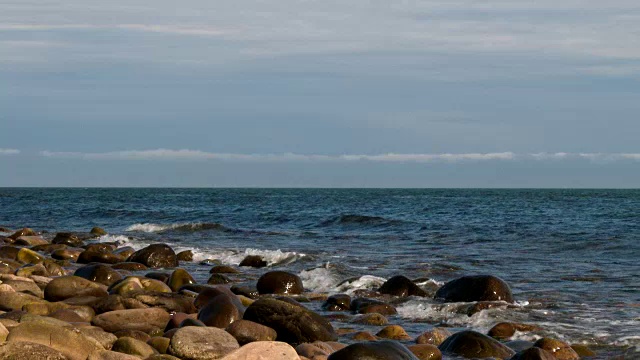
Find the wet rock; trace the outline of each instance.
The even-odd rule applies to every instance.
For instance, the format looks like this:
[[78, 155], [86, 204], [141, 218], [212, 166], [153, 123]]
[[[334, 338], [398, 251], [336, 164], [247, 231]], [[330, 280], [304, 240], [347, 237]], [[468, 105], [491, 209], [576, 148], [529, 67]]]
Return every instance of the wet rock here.
[[227, 295], [238, 309], [239, 313], [242, 315], [244, 314], [245, 308], [237, 297], [229, 288], [223, 286], [216, 285], [212, 286], [207, 286], [203, 288], [195, 299], [193, 304], [198, 308], [203, 308], [206, 304], [217, 296], [223, 294]]
[[47, 259], [45, 259], [42, 263], [42, 264], [45, 268], [46, 269], [49, 276], [63, 276], [67, 274], [63, 267], [61, 266], [62, 262], [57, 262], [53, 260]]
[[123, 258], [129, 258], [136, 250], [130, 246], [126, 246], [115, 249], [111, 252]]
[[220, 273], [227, 273], [234, 274], [241, 273], [238, 270], [230, 266], [222, 265], [218, 265], [211, 268], [210, 271], [211, 274]]
[[358, 343], [350, 345], [340, 350], [335, 352], [328, 357], [328, 360], [353, 360], [357, 359], [378, 360], [418, 360], [418, 358], [408, 349], [403, 345], [395, 341], [383, 340], [385, 341], [378, 341]]
[[388, 320], [384, 315], [377, 313], [369, 313], [365, 314], [359, 315], [353, 318], [350, 322], [356, 324], [370, 325], [379, 326], [388, 325]]
[[151, 331], [157, 329], [164, 329], [170, 318], [169, 313], [163, 309], [157, 308], [148, 308], [144, 309], [132, 309], [111, 311], [98, 315], [93, 319], [92, 324], [100, 327], [106, 331], [113, 332], [130, 329], [133, 330], [138, 330], [149, 333]]
[[165, 337], [157, 336], [158, 337], [153, 337], [148, 340], [147, 343], [148, 344], [154, 348], [158, 353], [162, 354], [166, 354], [168, 350], [170, 343], [170, 339]]
[[8, 237], [15, 240], [16, 239], [22, 236], [34, 236], [38, 235], [35, 231], [29, 228], [24, 228], [22, 229], [17, 231]]
[[21, 248], [18, 252], [16, 258], [16, 260], [24, 264], [35, 264], [43, 262], [45, 258], [41, 255], [34, 251], [26, 248]]
[[190, 318], [186, 318], [180, 323], [178, 327], [194, 326], [198, 326], [205, 327], [208, 326], [201, 321], [196, 319], [194, 319]]
[[556, 360], [556, 358], [549, 352], [543, 349], [536, 347], [533, 347], [526, 349], [519, 352], [508, 360]]
[[140, 340], [129, 337], [121, 337], [114, 343], [111, 350], [122, 353], [136, 356], [142, 358], [146, 358], [158, 352], [151, 346], [144, 342]]
[[495, 325], [489, 330], [488, 335], [492, 337], [500, 340], [504, 340], [508, 339], [515, 334], [516, 331], [526, 332], [533, 331], [537, 331], [541, 330], [538, 326], [516, 323], [506, 322], [502, 322]]
[[240, 345], [243, 345], [251, 342], [260, 341], [272, 341], [276, 339], [277, 335], [276, 331], [269, 327], [250, 321], [241, 319], [235, 321], [228, 326], [225, 330], [233, 336], [234, 336]]
[[396, 308], [391, 305], [381, 301], [373, 299], [367, 298], [357, 298], [351, 301], [351, 311], [361, 314], [372, 313], [378, 313], [384, 315], [392, 315], [397, 314]]
[[266, 273], [260, 277], [257, 283], [257, 289], [260, 294], [301, 294], [304, 290], [302, 282], [299, 276], [285, 271], [272, 271]]
[[59, 249], [55, 250], [51, 253], [51, 257], [54, 259], [61, 260], [76, 260], [79, 256], [84, 250], [77, 248], [66, 248], [64, 249]]
[[375, 341], [379, 339], [368, 331], [361, 331], [359, 332], [353, 333], [351, 336], [352, 339], [358, 341]]
[[151, 307], [162, 308], [169, 312], [176, 312], [193, 313], [197, 310], [193, 304], [193, 298], [182, 294], [167, 292], [169, 293], [161, 292], [155, 292], [145, 291], [143, 292], [135, 293], [127, 295], [131, 300], [135, 300], [147, 306]]
[[140, 357], [132, 355], [122, 353], [108, 350], [100, 350], [94, 352], [90, 354], [87, 360], [140, 360]]
[[16, 292], [0, 292], [0, 310], [4, 311], [21, 310], [23, 306], [29, 303], [36, 302], [41, 302], [45, 301], [36, 296], [24, 293]]
[[143, 277], [135, 276], [129, 276], [122, 280], [114, 283], [108, 288], [109, 294], [116, 294], [124, 296], [141, 291], [157, 292], [162, 293], [170, 293], [172, 292], [168, 285], [160, 281]]
[[49, 301], [61, 301], [72, 297], [85, 296], [95, 296], [100, 297], [108, 295], [105, 286], [101, 284], [98, 284], [84, 278], [76, 276], [63, 276], [54, 279], [44, 288], [44, 298]]
[[240, 262], [239, 266], [248, 267], [260, 268], [265, 267], [267, 266], [267, 262], [263, 260], [264, 259], [260, 256], [256, 255], [248, 255]]
[[58, 232], [52, 241], [53, 244], [62, 244], [73, 247], [80, 247], [84, 245], [83, 241], [75, 234], [74, 233], [62, 232]]
[[139, 330], [126, 329], [124, 330], [120, 330], [114, 333], [114, 335], [118, 338], [127, 337], [142, 341], [146, 343], [151, 337], [150, 335], [146, 333]]
[[122, 262], [117, 264], [113, 264], [111, 267], [114, 269], [124, 270], [131, 271], [143, 271], [148, 269], [148, 267], [143, 264], [139, 263], [131, 262]]
[[90, 230], [90, 234], [97, 236], [100, 236], [107, 235], [107, 233], [103, 228], [99, 227], [94, 227]]
[[512, 304], [514, 301], [511, 290], [508, 284], [501, 279], [497, 277], [489, 275], [478, 275], [476, 276], [465, 276], [451, 281], [442, 286], [436, 293], [435, 298], [440, 299], [446, 302], [463, 302], [486, 301], [505, 301]]
[[141, 263], [151, 268], [173, 268], [178, 266], [178, 259], [173, 249], [165, 244], [152, 244], [132, 254], [127, 261]]
[[207, 284], [213, 285], [226, 284], [230, 283], [231, 281], [229, 278], [221, 274], [219, 274], [213, 273], [209, 278], [207, 282]]
[[211, 326], [219, 328], [225, 328], [235, 321], [241, 318], [240, 312], [228, 294], [219, 294], [213, 298], [202, 307], [198, 313], [198, 319], [208, 326]]
[[439, 347], [442, 353], [461, 356], [467, 358], [478, 358], [493, 357], [499, 359], [507, 359], [513, 356], [515, 352], [509, 348], [492, 338], [486, 335], [474, 331], [466, 330], [454, 334], [445, 340]]
[[197, 282], [192, 277], [185, 269], [179, 268], [173, 271], [170, 276], [167, 283], [173, 292], [180, 290], [179, 289], [183, 286], [189, 284], [193, 284]]
[[219, 359], [235, 350], [239, 348], [239, 345], [233, 336], [221, 329], [210, 327], [186, 327], [177, 329], [171, 339], [168, 353], [182, 359], [199, 360]]
[[595, 352], [585, 345], [579, 344], [572, 344], [571, 347], [578, 355], [580, 357], [591, 357], [597, 355]]
[[146, 278], [150, 278], [156, 280], [166, 283], [170, 277], [170, 273], [157, 271], [153, 271], [146, 274], [145, 275]]
[[345, 311], [350, 310], [351, 304], [351, 297], [346, 294], [336, 294], [328, 297], [326, 301], [323, 303], [322, 308], [327, 311]]
[[429, 344], [433, 345], [438, 346], [453, 334], [445, 328], [436, 327], [423, 333], [416, 338], [415, 342], [418, 344]]
[[442, 360], [442, 354], [438, 347], [434, 345], [428, 344], [417, 344], [408, 346], [408, 348], [418, 359], [423, 360]]
[[33, 360], [37, 359], [56, 360], [69, 360], [69, 358], [59, 351], [47, 346], [38, 343], [23, 341], [15, 341], [8, 343], [0, 344], [0, 359], [9, 360]]
[[5, 259], [16, 260], [17, 258], [18, 252], [19, 252], [21, 248], [14, 246], [5, 245], [0, 247], [0, 258]]
[[223, 358], [225, 360], [260, 360], [264, 359], [275, 360], [299, 360], [300, 358], [293, 347], [283, 342], [267, 341], [261, 341], [248, 344], [234, 351]]
[[[71, 360], [86, 360], [89, 354], [96, 350], [101, 350], [101, 347], [95, 342], [76, 330], [69, 328], [58, 326], [44, 322], [29, 322], [22, 323], [11, 330], [7, 339], [8, 342], [30, 342], [45, 345], [59, 351]], [[68, 345], [73, 344], [73, 346]]]
[[324, 341], [333, 341], [337, 339], [336, 333], [330, 323], [323, 317], [303, 307], [293, 305], [283, 301], [265, 298], [256, 301], [247, 308], [244, 315], [244, 319], [256, 322], [263, 325], [270, 327], [277, 332], [277, 339], [288, 343], [297, 344], [307, 342], [313, 342], [317, 340]]
[[190, 250], [186, 250], [181, 252], [180, 252], [176, 255], [179, 262], [180, 261], [189, 262], [193, 261], [193, 252]]
[[78, 328], [78, 331], [87, 337], [94, 339], [98, 343], [105, 349], [110, 349], [117, 339], [116, 336], [108, 332], [106, 332], [101, 328], [93, 326], [84, 326]]
[[14, 241], [13, 244], [23, 246], [34, 246], [48, 244], [48, 241], [43, 238], [40, 236], [21, 236]]
[[546, 350], [552, 354], [557, 360], [575, 360], [579, 359], [578, 354], [571, 348], [569, 344], [559, 340], [550, 338], [541, 338], [535, 342], [533, 346]]
[[84, 278], [91, 281], [99, 283], [104, 285], [109, 286], [123, 278], [121, 274], [116, 271], [111, 267], [103, 264], [90, 264], [80, 268], [75, 271], [74, 275]]
[[80, 323], [87, 322], [87, 320], [74, 311], [69, 309], [60, 309], [48, 315], [49, 317], [70, 323]]
[[118, 255], [114, 254], [110, 252], [106, 252], [91, 250], [84, 250], [77, 258], [76, 262], [80, 264], [87, 264], [95, 262], [99, 263], [110, 264], [115, 264], [121, 262], [125, 260], [124, 258]]
[[378, 290], [382, 294], [387, 294], [395, 296], [403, 297], [412, 296], [418, 296], [425, 297], [429, 295], [409, 279], [407, 277], [400, 275], [391, 278], [384, 283]]
[[401, 326], [397, 325], [388, 325], [379, 331], [376, 336], [383, 338], [395, 340], [410, 340], [411, 338]]

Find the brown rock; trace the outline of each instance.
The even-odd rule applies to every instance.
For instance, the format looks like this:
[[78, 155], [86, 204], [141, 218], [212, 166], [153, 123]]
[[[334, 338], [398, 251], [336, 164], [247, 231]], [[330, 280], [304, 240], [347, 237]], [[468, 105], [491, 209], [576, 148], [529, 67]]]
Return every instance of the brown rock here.
[[533, 346], [546, 350], [552, 354], [557, 360], [575, 360], [579, 359], [578, 354], [566, 343], [556, 339], [548, 338], [541, 338], [535, 342]]
[[412, 339], [401, 326], [397, 325], [388, 325], [379, 331], [376, 336], [383, 338], [391, 339], [396, 340], [407, 340]]
[[170, 354], [185, 360], [200, 360], [219, 359], [235, 350], [239, 348], [239, 345], [233, 336], [221, 329], [210, 327], [184, 327], [176, 330], [174, 334], [171, 338], [169, 349]]
[[13, 341], [15, 342], [5, 343], [0, 345], [0, 359], [7, 360], [34, 360], [38, 359], [47, 360], [69, 360], [69, 358], [59, 351], [47, 346], [37, 343], [22, 341]]
[[133, 253], [127, 261], [141, 263], [152, 268], [173, 268], [178, 266], [178, 260], [174, 251], [172, 248], [165, 244], [153, 244]]
[[486, 301], [505, 301], [512, 304], [514, 301], [510, 287], [505, 281], [497, 277], [489, 275], [478, 275], [476, 276], [465, 276], [451, 281], [442, 286], [436, 293], [435, 298], [444, 300], [446, 302], [463, 302]]
[[417, 344], [408, 346], [408, 348], [418, 359], [423, 360], [442, 360], [442, 354], [438, 347], [434, 345], [428, 344]]
[[242, 347], [225, 356], [223, 360], [261, 360], [265, 359], [274, 360], [299, 360], [300, 358], [293, 347], [283, 342], [267, 341], [261, 341], [259, 342], [253, 342]]
[[169, 313], [162, 309], [156, 308], [148, 308], [146, 309], [134, 309], [110, 311], [96, 316], [92, 321], [93, 325], [98, 326], [109, 332], [114, 332], [127, 329], [138, 330], [145, 332], [149, 332], [155, 329], [164, 329], [170, 318]]
[[429, 344], [433, 345], [438, 346], [443, 342], [450, 336], [452, 335], [451, 332], [444, 328], [436, 327], [432, 329], [425, 332], [418, 336], [415, 340], [417, 344]]
[[265, 267], [267, 266], [267, 262], [263, 260], [264, 259], [260, 256], [256, 255], [248, 255], [240, 262], [239, 266], [249, 267], [260, 268]]
[[202, 307], [198, 313], [198, 319], [208, 326], [212, 326], [220, 328], [225, 328], [235, 321], [241, 318], [241, 315], [233, 301], [227, 294], [220, 294], [212, 299], [203, 307]]
[[107, 296], [106, 285], [98, 284], [84, 278], [76, 276], [63, 276], [54, 279], [45, 287], [44, 294], [45, 299], [49, 301], [61, 301], [72, 297], [85, 296], [96, 296], [98, 297]]
[[120, 337], [113, 345], [111, 350], [114, 351], [127, 354], [136, 356], [140, 358], [146, 358], [158, 352], [154, 348], [143, 341], [129, 337]]
[[492, 338], [486, 335], [474, 331], [466, 330], [454, 334], [448, 338], [438, 347], [441, 352], [468, 358], [481, 357], [479, 358], [492, 357], [499, 359], [508, 359], [516, 353], [509, 348]]
[[269, 327], [251, 321], [239, 319], [230, 324], [225, 330], [233, 336], [234, 336], [240, 345], [243, 345], [251, 342], [260, 341], [272, 341], [276, 339], [277, 335], [276, 331]]

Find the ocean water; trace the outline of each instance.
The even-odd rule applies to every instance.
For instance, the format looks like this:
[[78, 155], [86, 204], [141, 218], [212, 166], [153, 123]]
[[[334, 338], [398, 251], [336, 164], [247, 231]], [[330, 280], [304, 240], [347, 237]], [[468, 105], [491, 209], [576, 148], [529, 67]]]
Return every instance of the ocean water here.
[[598, 360], [626, 354], [627, 358], [640, 357], [640, 190], [620, 190], [342, 189], [75, 189], [1, 188], [0, 193], [0, 225], [14, 229], [26, 226], [45, 231], [87, 231], [96, 225], [110, 232], [96, 241], [116, 241], [138, 248], [157, 242], [165, 242], [180, 250], [193, 249], [197, 261], [187, 267], [200, 281], [206, 281], [210, 266], [197, 263], [207, 259], [216, 259], [236, 266], [247, 254], [259, 254], [269, 261], [269, 269], [248, 269], [237, 281], [250, 284], [263, 272], [274, 269], [284, 269], [300, 274], [308, 291], [334, 293], [374, 289], [391, 276], [401, 274], [416, 280], [430, 292], [447, 281], [463, 275], [488, 274], [499, 276], [510, 284], [517, 302], [515, 306], [487, 310], [468, 317], [465, 310], [469, 304], [441, 304], [429, 298], [412, 298], [395, 301], [399, 314], [390, 318], [391, 322], [402, 324], [413, 337], [435, 325], [447, 325], [455, 331], [466, 327], [485, 332], [498, 321], [516, 321], [540, 325], [544, 331], [516, 335], [519, 339], [532, 340], [542, 336], [551, 336], [573, 343], [587, 344], [598, 351]]

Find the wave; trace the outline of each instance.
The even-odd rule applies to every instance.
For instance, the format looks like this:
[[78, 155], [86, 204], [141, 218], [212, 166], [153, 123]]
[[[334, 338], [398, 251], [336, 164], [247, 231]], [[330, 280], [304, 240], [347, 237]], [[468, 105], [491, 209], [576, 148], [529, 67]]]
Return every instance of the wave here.
[[200, 261], [208, 259], [216, 259], [226, 264], [238, 265], [246, 256], [253, 255], [257, 255], [262, 257], [267, 262], [267, 266], [288, 265], [301, 259], [309, 257], [307, 254], [294, 252], [287, 252], [279, 249], [275, 250], [269, 250], [248, 248], [242, 251], [227, 250], [217, 251], [205, 250], [207, 251], [197, 250], [192, 250], [194, 253], [194, 261]]
[[373, 216], [354, 214], [344, 214], [324, 221], [319, 225], [323, 227], [338, 225], [354, 225], [377, 226], [385, 226], [403, 223], [399, 220], [389, 219], [378, 216]]
[[207, 230], [215, 230], [223, 232], [241, 232], [241, 230], [230, 228], [218, 223], [205, 223], [197, 222], [195, 223], [185, 223], [165, 224], [143, 223], [138, 223], [130, 226], [124, 231], [133, 232], [142, 232], [153, 233], [169, 231], [180, 231], [191, 232]]

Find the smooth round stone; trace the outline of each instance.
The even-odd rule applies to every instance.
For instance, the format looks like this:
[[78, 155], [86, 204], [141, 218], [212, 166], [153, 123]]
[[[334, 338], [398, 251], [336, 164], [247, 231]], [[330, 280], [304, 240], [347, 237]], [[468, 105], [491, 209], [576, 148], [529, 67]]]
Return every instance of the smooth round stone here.
[[267, 266], [267, 262], [263, 260], [262, 256], [256, 255], [248, 255], [240, 262], [239, 266], [244, 267], [249, 267], [260, 268], [265, 267]]
[[444, 328], [437, 327], [430, 330], [426, 331], [417, 337], [415, 341], [418, 344], [429, 344], [433, 345], [438, 346], [448, 338], [453, 333]]
[[134, 338], [128, 337], [120, 337], [113, 345], [111, 350], [114, 351], [127, 354], [136, 356], [142, 358], [146, 358], [158, 352], [151, 346], [145, 342]]
[[75, 271], [74, 275], [108, 286], [109, 286], [123, 278], [121, 274], [108, 265], [100, 264], [90, 264], [80, 268]]
[[571, 348], [569, 344], [559, 340], [550, 338], [541, 338], [535, 342], [533, 346], [544, 349], [551, 353], [556, 359], [561, 360], [575, 360], [579, 359], [578, 354]]
[[240, 345], [243, 345], [251, 342], [260, 341], [272, 341], [276, 339], [277, 335], [276, 331], [271, 328], [252, 321], [240, 319], [230, 324], [225, 330], [233, 336], [234, 336]]
[[513, 303], [514, 299], [509, 285], [503, 280], [497, 277], [490, 275], [478, 275], [474, 276], [465, 276], [451, 281], [442, 286], [435, 294], [435, 299], [441, 299], [446, 302], [468, 302], [491, 301], [504, 301], [509, 303]]
[[521, 351], [516, 354], [508, 360], [556, 360], [556, 357], [551, 353], [546, 350], [536, 347], [532, 347]]
[[323, 303], [322, 308], [327, 311], [345, 311], [350, 310], [351, 304], [351, 297], [346, 294], [336, 294], [328, 297], [326, 301]]
[[328, 358], [328, 360], [353, 360], [357, 359], [378, 360], [419, 360], [407, 347], [395, 341], [383, 340], [385, 341], [379, 341], [365, 342], [353, 344], [331, 354]]
[[146, 308], [144, 309], [135, 309], [119, 310], [107, 312], [98, 315], [93, 319], [92, 324], [100, 327], [106, 331], [113, 332], [130, 329], [143, 331], [148, 333], [153, 330], [158, 329], [164, 329], [170, 318], [169, 313], [161, 308]]
[[176, 330], [170, 340], [169, 353], [170, 354], [182, 359], [201, 360], [219, 359], [239, 348], [239, 345], [235, 338], [225, 331], [214, 327], [184, 327]]
[[178, 253], [176, 256], [178, 260], [178, 261], [189, 262], [193, 261], [193, 257], [194, 255], [192, 251], [190, 250], [185, 250], [183, 251]]
[[25, 248], [21, 248], [18, 252], [16, 256], [16, 260], [24, 264], [35, 264], [43, 262], [45, 259], [43, 256], [32, 250]]
[[207, 326], [211, 326], [219, 328], [225, 328], [235, 321], [241, 318], [240, 312], [228, 294], [219, 294], [213, 298], [198, 311], [198, 320], [202, 321]]
[[227, 284], [231, 282], [231, 280], [227, 277], [221, 274], [213, 273], [215, 274], [211, 274], [211, 275], [207, 281], [207, 284], [214, 285], [218, 285]]
[[121, 262], [121, 263], [110, 265], [114, 269], [132, 271], [143, 271], [148, 269], [148, 267], [143, 264], [139, 263], [131, 262]]
[[401, 326], [397, 325], [388, 325], [379, 331], [376, 336], [383, 338], [397, 340], [410, 340], [411, 338]]
[[154, 348], [158, 353], [162, 354], [166, 354], [168, 350], [170, 343], [170, 339], [165, 337], [159, 336], [158, 336], [150, 338], [147, 342], [147, 344], [148, 344]]
[[209, 272], [209, 273], [213, 274], [216, 273], [226, 273], [235, 274], [240, 273], [240, 271], [230, 266], [224, 265], [219, 265], [212, 267]]
[[465, 330], [454, 334], [445, 340], [439, 347], [440, 352], [470, 358], [478, 357], [482, 358], [489, 357], [494, 357], [500, 359], [508, 359], [516, 353], [501, 343], [490, 337], [481, 333], [469, 330]]
[[61, 301], [72, 297], [85, 296], [95, 296], [100, 297], [107, 296], [108, 294], [104, 285], [96, 283], [81, 277], [75, 276], [63, 276], [54, 279], [48, 283], [44, 290], [44, 296], [46, 300], [55, 302], [56, 301]]
[[169, 246], [165, 244], [152, 244], [132, 254], [127, 261], [141, 263], [151, 268], [173, 268], [178, 266], [178, 259], [173, 249]]
[[34, 360], [38, 359], [55, 360], [69, 360], [69, 358], [59, 351], [44, 345], [27, 341], [15, 341], [6, 343], [0, 345], [0, 359], [13, 360]]
[[301, 294], [304, 290], [303, 283], [299, 276], [285, 271], [272, 271], [266, 273], [260, 277], [257, 283], [257, 289], [260, 294]]
[[245, 345], [224, 357], [225, 360], [261, 360], [265, 359], [274, 360], [299, 360], [300, 358], [293, 347], [286, 343], [273, 341], [261, 341], [259, 342], [255, 342]]
[[381, 301], [373, 299], [367, 298], [357, 298], [351, 301], [351, 310], [357, 313], [361, 314], [374, 313], [378, 313], [384, 315], [392, 315], [397, 314], [397, 310], [391, 305]]
[[178, 268], [173, 271], [170, 276], [167, 282], [168, 286], [170, 287], [173, 292], [178, 291], [182, 286], [196, 283], [195, 279], [184, 269]]
[[414, 296], [418, 296], [425, 297], [429, 295], [409, 279], [407, 277], [400, 275], [391, 278], [384, 283], [378, 290], [382, 294], [387, 294], [401, 297]]
[[94, 235], [99, 236], [107, 235], [107, 233], [103, 228], [99, 227], [93, 227], [90, 231], [90, 233]]

